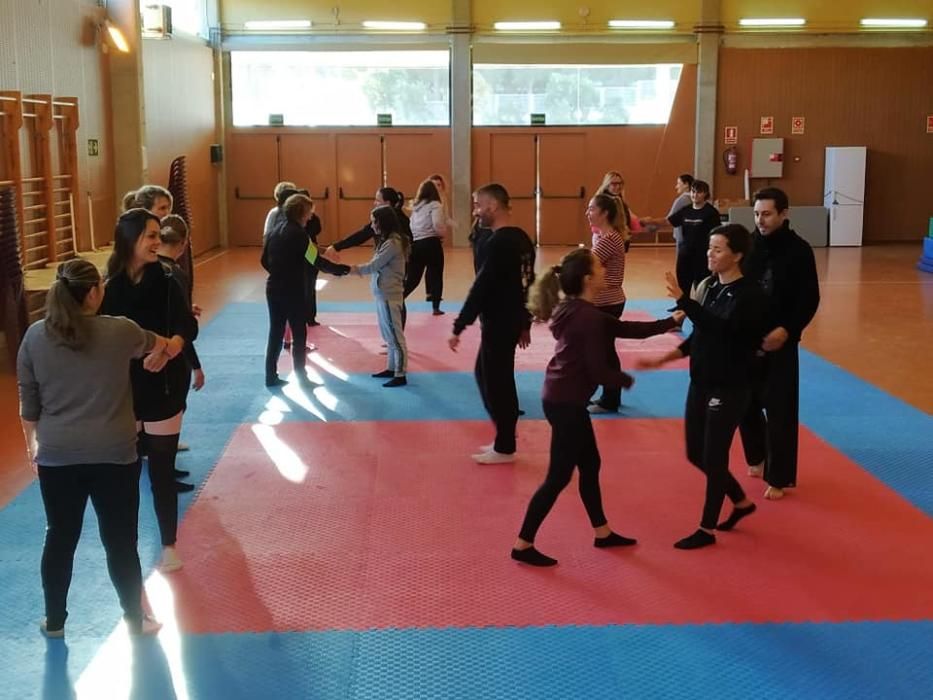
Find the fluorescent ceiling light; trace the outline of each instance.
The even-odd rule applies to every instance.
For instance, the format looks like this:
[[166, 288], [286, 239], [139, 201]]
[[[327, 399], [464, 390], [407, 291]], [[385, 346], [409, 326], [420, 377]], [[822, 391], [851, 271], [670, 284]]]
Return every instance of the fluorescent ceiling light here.
[[407, 21], [371, 21], [367, 20], [362, 23], [364, 28], [376, 30], [414, 31], [422, 30], [426, 29], [427, 24], [423, 22]]
[[806, 24], [806, 20], [802, 18], [741, 18], [739, 21], [740, 26], [751, 27], [790, 27], [803, 26]]
[[561, 29], [561, 22], [557, 21], [504, 21], [504, 22], [494, 22], [494, 29], [500, 31], [530, 31], [557, 30]]
[[884, 28], [925, 28], [929, 22], [925, 19], [891, 18], [864, 18], [859, 21], [862, 27]]
[[253, 30], [282, 30], [305, 29], [311, 28], [312, 24], [310, 20], [253, 20], [244, 22], [246, 29]]
[[127, 40], [121, 30], [114, 24], [110, 20], [106, 20], [104, 25], [115, 47], [121, 52], [128, 53], [130, 50]]
[[670, 29], [675, 26], [675, 22], [671, 20], [610, 20], [608, 24], [610, 28], [625, 29]]

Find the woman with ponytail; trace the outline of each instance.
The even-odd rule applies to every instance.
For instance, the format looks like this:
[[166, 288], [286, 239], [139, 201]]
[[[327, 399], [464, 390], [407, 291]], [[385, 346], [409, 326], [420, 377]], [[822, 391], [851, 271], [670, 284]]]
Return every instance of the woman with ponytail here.
[[580, 495], [594, 530], [594, 546], [601, 548], [635, 545], [636, 540], [612, 532], [603, 510], [599, 480], [600, 458], [587, 403], [598, 385], [629, 388], [635, 380], [606, 359], [606, 346], [617, 337], [644, 338], [676, 329], [683, 316], [656, 321], [640, 322], [621, 321], [599, 310], [593, 303], [605, 286], [605, 271], [598, 257], [587, 249], [577, 249], [565, 256], [560, 265], [547, 269], [536, 280], [530, 291], [528, 308], [538, 321], [548, 321], [556, 342], [555, 354], [547, 366], [542, 395], [544, 413], [552, 429], [549, 468], [545, 479], [531, 499], [517, 540], [511, 553], [512, 559], [536, 566], [554, 566], [558, 561], [541, 553], [533, 546], [537, 532], [561, 492], [570, 482], [574, 469], [578, 467]]
[[47, 296], [46, 317], [29, 327], [18, 352], [17, 367], [21, 413], [29, 458], [36, 465], [47, 522], [41, 570], [46, 615], [39, 628], [47, 637], [63, 637], [67, 608], [67, 594], [71, 582], [74, 553], [81, 533], [85, 508], [90, 498], [98, 519], [100, 536], [106, 553], [109, 572], [131, 634], [154, 634], [161, 627], [142, 610], [142, 578], [137, 546], [140, 465], [136, 447], [137, 438], [129, 373], [130, 361], [137, 361], [148, 372], [158, 372], [181, 348], [128, 319], [96, 315], [104, 297], [103, 281], [95, 265], [85, 260], [77, 259], [61, 264]]
[[126, 210], [119, 218], [114, 235], [114, 248], [107, 265], [107, 285], [101, 313], [130, 318], [145, 329], [170, 337], [172, 358], [159, 373], [146, 372], [138, 360], [130, 364], [130, 372], [135, 412], [140, 432], [141, 453], [147, 456], [151, 489], [163, 547], [160, 569], [165, 574], [182, 567], [175, 549], [178, 514], [178, 495], [175, 482], [175, 464], [179, 435], [188, 392], [190, 372], [182, 350], [197, 338], [198, 326], [183, 288], [173, 277], [171, 268], [163, 265], [158, 259], [161, 232], [159, 218], [144, 208]]

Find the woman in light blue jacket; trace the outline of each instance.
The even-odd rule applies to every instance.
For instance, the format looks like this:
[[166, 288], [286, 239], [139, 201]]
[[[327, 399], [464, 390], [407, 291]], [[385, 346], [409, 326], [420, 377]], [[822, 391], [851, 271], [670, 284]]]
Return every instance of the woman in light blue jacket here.
[[406, 386], [407, 352], [403, 324], [403, 309], [406, 266], [411, 248], [407, 237], [402, 234], [397, 216], [391, 206], [379, 206], [371, 211], [371, 224], [375, 234], [376, 252], [371, 261], [363, 265], [351, 267], [351, 272], [361, 275], [372, 275], [371, 287], [377, 306], [377, 314], [380, 330], [387, 347], [387, 367], [384, 371], [373, 374], [373, 378], [385, 378], [384, 387]]

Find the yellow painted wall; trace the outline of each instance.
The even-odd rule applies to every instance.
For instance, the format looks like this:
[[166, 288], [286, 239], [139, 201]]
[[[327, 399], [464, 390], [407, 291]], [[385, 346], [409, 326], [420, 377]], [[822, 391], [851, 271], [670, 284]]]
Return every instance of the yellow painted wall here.
[[[629, 2], [612, 0], [472, 0], [472, 21], [479, 31], [489, 30], [496, 20], [560, 20], [568, 32], [604, 31], [609, 19], [671, 19], [677, 21], [679, 30], [690, 30], [700, 17], [701, 0], [636, 0]], [[227, 30], [241, 29], [244, 21], [251, 19], [311, 19], [319, 30], [344, 29], [348, 31], [358, 30], [363, 19], [388, 19], [424, 21], [434, 30], [442, 29], [450, 23], [451, 0], [397, 0], [391, 3], [375, 0], [221, 0], [222, 23]], [[722, 19], [728, 28], [735, 28], [740, 17], [805, 17], [808, 21], [807, 31], [851, 31], [857, 29], [859, 19], [866, 16], [881, 17], [901, 16], [927, 18], [933, 24], [933, 2], [928, 0], [757, 0], [722, 0]], [[340, 25], [334, 23], [333, 7], [339, 8]], [[579, 13], [582, 7], [589, 11], [585, 18]]]
[[[249, 20], [308, 19], [312, 21], [314, 28], [323, 31], [345, 30], [358, 31], [363, 20], [424, 21], [434, 30], [443, 30], [450, 22], [450, 1], [428, 2], [424, 0], [394, 0], [389, 3], [378, 0], [355, 0], [351, 2], [340, 2], [336, 0], [223, 0], [221, 4], [221, 23], [226, 30], [239, 30], [243, 28], [243, 23]], [[339, 7], [339, 25], [332, 10]]]

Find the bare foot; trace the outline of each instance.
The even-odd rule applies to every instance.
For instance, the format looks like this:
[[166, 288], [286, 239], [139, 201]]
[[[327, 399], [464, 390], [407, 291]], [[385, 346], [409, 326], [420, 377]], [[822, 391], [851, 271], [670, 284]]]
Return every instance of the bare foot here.
[[784, 497], [785, 494], [783, 489], [777, 487], [769, 486], [766, 490], [764, 494], [764, 498], [770, 500], [779, 500]]
[[760, 465], [748, 465], [748, 476], [755, 478], [761, 478], [763, 475], [763, 465], [759, 464]]

